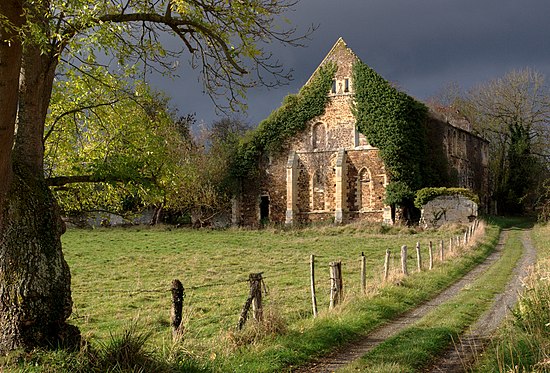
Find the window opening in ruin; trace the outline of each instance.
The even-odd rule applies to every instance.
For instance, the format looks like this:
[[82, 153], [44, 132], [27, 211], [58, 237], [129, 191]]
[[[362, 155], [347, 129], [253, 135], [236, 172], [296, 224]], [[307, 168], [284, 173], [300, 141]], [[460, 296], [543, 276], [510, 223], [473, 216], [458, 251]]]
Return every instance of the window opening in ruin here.
[[324, 146], [326, 142], [326, 133], [324, 125], [321, 123], [317, 123], [313, 126], [312, 131], [312, 146], [314, 150], [317, 149], [324, 148]]
[[269, 196], [267, 195], [262, 195], [260, 198], [260, 206], [259, 204], [260, 212], [260, 222], [263, 223], [269, 222], [269, 215], [270, 205]]
[[344, 91], [346, 93], [350, 92], [349, 91], [349, 79], [347, 78], [345, 78]]
[[331, 93], [335, 94], [336, 92], [336, 80], [333, 80], [332, 83]]
[[358, 206], [360, 210], [367, 210], [372, 208], [373, 185], [371, 176], [370, 171], [366, 168], [362, 168], [358, 174], [357, 187]]
[[313, 188], [312, 195], [312, 210], [325, 210], [325, 181], [323, 175], [322, 170], [317, 170], [313, 176], [312, 184]]

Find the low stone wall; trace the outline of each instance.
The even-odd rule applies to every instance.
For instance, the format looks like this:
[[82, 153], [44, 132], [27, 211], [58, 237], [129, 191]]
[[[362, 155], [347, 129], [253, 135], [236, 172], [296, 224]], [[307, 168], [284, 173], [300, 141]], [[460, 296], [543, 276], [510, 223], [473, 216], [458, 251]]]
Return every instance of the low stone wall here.
[[440, 196], [430, 201], [423, 206], [420, 224], [425, 227], [438, 227], [447, 223], [467, 223], [474, 220], [478, 215], [478, 205], [471, 200], [461, 195], [455, 195], [451, 196]]

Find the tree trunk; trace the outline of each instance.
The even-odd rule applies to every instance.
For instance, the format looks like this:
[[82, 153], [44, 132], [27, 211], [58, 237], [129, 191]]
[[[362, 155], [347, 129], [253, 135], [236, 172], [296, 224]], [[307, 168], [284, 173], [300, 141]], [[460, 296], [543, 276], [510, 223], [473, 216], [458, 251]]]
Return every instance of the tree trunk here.
[[[6, 27], [0, 27], [0, 233], [2, 230], [2, 216], [1, 212], [5, 197], [12, 179], [12, 169], [11, 156], [14, 137], [19, 80], [19, 75], [21, 63], [22, 49], [21, 43], [15, 29], [10, 29]], [[23, 21], [23, 15], [22, 4], [17, 0], [4, 0], [0, 2], [0, 12], [15, 28], [20, 27]]]
[[44, 181], [24, 168], [15, 164], [13, 180], [4, 211], [4, 225], [0, 239], [0, 353], [19, 348], [30, 349], [36, 347], [55, 347], [59, 345], [74, 346], [79, 340], [78, 329], [65, 323], [72, 310], [72, 302], [70, 290], [70, 270], [62, 254], [60, 237], [64, 230], [64, 224], [61, 219], [54, 199]]
[[65, 229], [58, 207], [44, 179], [43, 166], [44, 148], [42, 142], [45, 119], [50, 98], [57, 58], [54, 54], [42, 54], [39, 47], [30, 43], [24, 46], [19, 92], [19, 110], [17, 116], [17, 127], [13, 152], [13, 179], [2, 210], [3, 222], [0, 239], [0, 352], [4, 353], [17, 348], [30, 349], [36, 347], [56, 347], [60, 345], [71, 347], [78, 344], [80, 337], [78, 328], [66, 324], [66, 319], [70, 316], [72, 309], [69, 268], [63, 256], [60, 238]]

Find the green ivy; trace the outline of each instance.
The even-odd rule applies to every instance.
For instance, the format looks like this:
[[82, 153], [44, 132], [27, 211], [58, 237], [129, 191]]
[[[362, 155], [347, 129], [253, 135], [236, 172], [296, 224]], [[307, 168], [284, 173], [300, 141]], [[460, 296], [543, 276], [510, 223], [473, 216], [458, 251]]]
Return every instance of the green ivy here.
[[318, 70], [312, 80], [300, 90], [298, 94], [285, 96], [282, 106], [271, 113], [269, 117], [263, 120], [256, 129], [249, 132], [240, 143], [237, 155], [232, 166], [232, 174], [237, 177], [247, 177], [254, 176], [258, 169], [258, 163], [262, 155], [266, 152], [276, 153], [286, 148], [288, 141], [297, 134], [306, 129], [306, 123], [315, 117], [323, 114], [329, 98], [328, 94], [337, 68], [336, 64], [332, 63], [323, 66]]
[[404, 93], [399, 91], [368, 66], [361, 62], [356, 62], [353, 67], [353, 80], [355, 99], [353, 110], [359, 131], [365, 135], [370, 144], [380, 149], [380, 155], [390, 176], [391, 180], [386, 191], [386, 203], [393, 203], [402, 204], [407, 200], [411, 200], [411, 192], [431, 183], [424, 174], [427, 169], [426, 154], [426, 127], [428, 109], [421, 103]]
[[414, 191], [405, 183], [401, 181], [391, 181], [387, 186], [385, 191], [386, 195], [384, 203], [388, 205], [396, 205], [394, 204], [402, 205], [404, 201], [412, 202], [415, 196]]
[[473, 201], [478, 204], [480, 203], [479, 197], [472, 191], [468, 189], [464, 188], [453, 188], [439, 187], [435, 188], [431, 187], [429, 188], [424, 188], [417, 191], [416, 196], [414, 203], [417, 208], [422, 208], [425, 204], [439, 196], [448, 196], [461, 195]]

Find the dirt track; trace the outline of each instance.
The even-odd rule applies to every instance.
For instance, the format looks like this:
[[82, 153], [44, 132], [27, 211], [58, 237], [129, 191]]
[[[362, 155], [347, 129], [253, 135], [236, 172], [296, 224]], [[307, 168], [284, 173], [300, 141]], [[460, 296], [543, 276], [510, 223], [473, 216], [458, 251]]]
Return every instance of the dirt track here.
[[[380, 327], [365, 337], [343, 347], [333, 354], [321, 358], [303, 367], [293, 370], [293, 372], [333, 372], [359, 358], [388, 338], [409, 327], [434, 308], [455, 296], [462, 289], [470, 284], [492, 264], [501, 257], [503, 248], [508, 235], [508, 230], [503, 230], [500, 235], [499, 240], [494, 252], [481, 264], [476, 267], [460, 280], [445, 290], [433, 299], [406, 313], [391, 322]], [[517, 299], [517, 294], [521, 287], [521, 280], [525, 275], [529, 266], [535, 262], [536, 254], [529, 237], [529, 231], [525, 231], [523, 239], [524, 253], [516, 266], [513, 277], [504, 292], [495, 297], [494, 305], [470, 330], [462, 339], [464, 348], [454, 347], [439, 361], [435, 364], [432, 372], [464, 372], [464, 364], [475, 352], [475, 346], [479, 347], [502, 321], [509, 309], [513, 307]]]
[[492, 306], [461, 338], [434, 366], [430, 372], [464, 372], [475, 356], [483, 350], [492, 335], [516, 303], [518, 298], [518, 294], [521, 290], [521, 280], [527, 276], [528, 269], [536, 262], [536, 251], [532, 244], [529, 233], [531, 232], [526, 230], [523, 234], [522, 241], [524, 251], [522, 257], [516, 265], [511, 280], [507, 285], [503, 293], [496, 295]]

